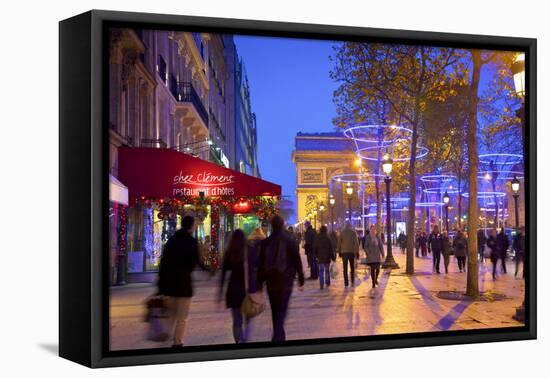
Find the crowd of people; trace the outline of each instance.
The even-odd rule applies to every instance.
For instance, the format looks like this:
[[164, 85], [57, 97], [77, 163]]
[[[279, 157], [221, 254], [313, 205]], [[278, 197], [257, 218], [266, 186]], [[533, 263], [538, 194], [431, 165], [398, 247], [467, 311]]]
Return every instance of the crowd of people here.
[[[318, 280], [320, 291], [331, 286], [331, 278], [338, 256], [341, 260], [345, 289], [355, 286], [355, 272], [360, 255], [360, 249], [364, 250], [365, 262], [369, 267], [372, 289], [376, 289], [384, 254], [384, 235], [377, 231], [376, 225], [371, 224], [365, 235], [359, 235], [349, 222], [339, 232], [333, 229], [329, 232], [324, 224], [317, 231], [307, 222], [304, 234], [294, 231], [292, 227], [284, 228], [284, 220], [276, 214], [270, 221], [271, 230], [269, 235], [259, 226], [247, 236], [240, 228], [231, 233], [223, 259], [218, 295], [218, 301], [230, 309], [233, 326], [233, 336], [236, 343], [243, 343], [250, 340], [251, 330], [251, 319], [264, 308], [256, 293], [261, 293], [265, 286], [270, 306], [273, 331], [272, 342], [280, 342], [286, 339], [284, 325], [290, 299], [296, 278], [298, 290], [303, 290], [305, 278], [300, 253], [300, 245], [304, 249], [310, 274], [308, 280]], [[192, 272], [201, 262], [198, 242], [194, 236], [196, 224], [194, 217], [186, 216], [182, 219], [181, 228], [166, 242], [161, 260], [158, 283], [158, 294], [164, 298], [168, 333], [173, 336], [173, 348], [183, 347], [187, 319], [193, 294]], [[454, 254], [460, 272], [466, 272], [466, 263], [468, 255], [468, 235], [459, 229], [453, 237], [435, 225], [429, 235], [419, 230], [415, 236], [416, 258], [426, 258], [431, 253], [433, 264], [433, 273], [440, 274], [441, 256], [445, 273], [449, 272], [450, 259]], [[506, 273], [506, 261], [510, 245], [508, 237], [502, 229], [498, 234], [492, 229], [486, 236], [484, 230], [479, 230], [477, 236], [479, 261], [490, 260], [493, 265], [492, 270], [493, 279], [497, 279], [497, 265], [500, 260], [502, 273]], [[525, 242], [524, 229], [520, 227], [511, 245], [515, 253], [515, 276], [525, 256]], [[403, 232], [396, 239], [396, 243], [404, 254], [406, 248], [407, 239]]]

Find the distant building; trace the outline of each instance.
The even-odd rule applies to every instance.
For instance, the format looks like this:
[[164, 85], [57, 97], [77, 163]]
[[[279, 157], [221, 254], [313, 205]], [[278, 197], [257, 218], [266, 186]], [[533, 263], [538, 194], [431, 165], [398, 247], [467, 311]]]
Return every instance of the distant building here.
[[237, 49], [232, 39], [224, 40], [227, 46], [226, 51], [227, 64], [231, 67], [231, 72], [230, 79], [227, 86], [229, 102], [229, 115], [234, 123], [234, 145], [228, 148], [234, 152], [234, 163], [232, 168], [241, 172], [261, 178], [258, 164], [257, 151], [257, 143], [256, 116], [252, 109], [249, 83], [244, 63], [238, 54]]
[[[347, 198], [340, 185], [331, 184], [331, 179], [336, 175], [348, 173], [357, 173], [353, 170], [352, 165], [356, 156], [354, 147], [351, 140], [347, 138], [340, 132], [328, 132], [324, 133], [298, 133], [295, 138], [295, 149], [292, 154], [292, 160], [296, 168], [296, 213], [298, 223], [302, 223], [320, 203], [325, 204], [325, 210], [323, 216], [323, 223], [330, 224], [330, 211], [328, 201], [331, 188], [336, 200], [334, 215], [335, 220], [344, 218], [347, 207]], [[358, 202], [355, 195], [352, 205], [358, 210]], [[320, 226], [321, 214], [317, 218], [317, 226]], [[357, 186], [354, 190], [357, 194]]]

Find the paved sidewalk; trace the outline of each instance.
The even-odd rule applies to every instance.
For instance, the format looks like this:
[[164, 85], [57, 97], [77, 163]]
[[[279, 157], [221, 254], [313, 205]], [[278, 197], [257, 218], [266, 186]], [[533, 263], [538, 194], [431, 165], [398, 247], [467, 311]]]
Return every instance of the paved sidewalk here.
[[[372, 291], [367, 265], [359, 265], [355, 288], [344, 289], [340, 259], [339, 274], [328, 290], [320, 290], [318, 281], [307, 281], [303, 292], [294, 289], [286, 322], [287, 339], [308, 339], [349, 336], [454, 330], [507, 327], [523, 325], [512, 319], [516, 308], [521, 305], [524, 295], [524, 280], [513, 275], [514, 268], [512, 260], [508, 264], [508, 274], [501, 274], [496, 281], [492, 281], [490, 261], [480, 265], [480, 291], [506, 294], [506, 299], [498, 301], [457, 301], [441, 299], [435, 295], [440, 291], [466, 290], [466, 273], [459, 273], [455, 259], [451, 258], [449, 274], [432, 274], [432, 259], [415, 258], [415, 276], [404, 275], [405, 257], [395, 248], [394, 255], [401, 269], [381, 271], [380, 286]], [[143, 340], [148, 325], [143, 322], [144, 309], [143, 302], [155, 290], [151, 284], [133, 284], [128, 286], [111, 288], [111, 350], [165, 347], [172, 343], [156, 343]], [[218, 292], [219, 275], [208, 280], [203, 272], [196, 272], [200, 279], [195, 282], [195, 292], [187, 325], [186, 345], [207, 345], [233, 343], [230, 312], [224, 306], [214, 302]], [[254, 320], [252, 341], [269, 341], [271, 337], [271, 321], [269, 308]], [[309, 272], [306, 264], [306, 277]]]

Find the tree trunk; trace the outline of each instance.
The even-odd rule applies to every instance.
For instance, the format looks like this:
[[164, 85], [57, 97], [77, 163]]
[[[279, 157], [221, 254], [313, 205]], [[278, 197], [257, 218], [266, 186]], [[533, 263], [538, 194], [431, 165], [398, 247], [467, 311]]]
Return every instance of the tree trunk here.
[[462, 223], [461, 225], [462, 219], [461, 221], [462, 215], [462, 197], [461, 193], [462, 179], [461, 174], [462, 176], [462, 168], [460, 168], [460, 169], [457, 173], [457, 177], [458, 177], [457, 181], [458, 191], [457, 200], [457, 204], [458, 224], [458, 229], [462, 229]]
[[479, 162], [477, 140], [477, 117], [478, 99], [479, 81], [482, 62], [480, 50], [471, 50], [473, 65], [472, 79], [470, 87], [469, 119], [467, 133], [468, 171], [469, 194], [467, 227], [468, 225], [468, 265], [467, 278], [466, 295], [473, 297], [479, 296], [479, 272], [477, 250], [477, 236], [478, 204], [477, 198], [478, 190], [478, 170]]
[[[376, 216], [376, 230], [379, 235], [382, 231], [383, 227], [382, 218], [382, 194], [380, 190], [380, 178], [379, 176], [380, 172], [380, 168], [382, 160], [382, 145], [384, 134], [384, 129], [379, 127], [378, 132], [378, 143], [377, 162], [375, 170], [376, 201], [377, 205]], [[382, 122], [385, 122], [385, 116], [383, 116]]]

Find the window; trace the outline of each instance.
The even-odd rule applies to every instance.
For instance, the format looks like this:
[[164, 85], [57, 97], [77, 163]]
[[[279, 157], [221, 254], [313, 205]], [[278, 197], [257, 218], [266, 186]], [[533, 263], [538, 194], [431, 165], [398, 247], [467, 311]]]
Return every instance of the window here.
[[167, 78], [168, 80], [167, 74], [168, 76], [167, 70], [167, 66], [165, 61], [161, 55], [159, 54], [158, 56], [157, 71], [160, 77], [165, 84], [167, 83]]

